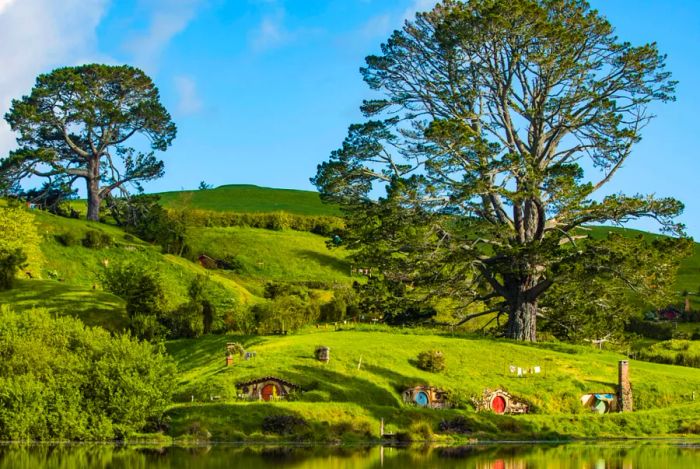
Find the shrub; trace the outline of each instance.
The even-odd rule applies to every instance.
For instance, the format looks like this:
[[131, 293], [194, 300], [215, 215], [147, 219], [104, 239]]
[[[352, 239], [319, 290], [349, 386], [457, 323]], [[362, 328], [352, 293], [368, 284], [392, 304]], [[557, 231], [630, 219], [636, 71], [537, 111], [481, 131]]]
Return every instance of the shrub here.
[[442, 352], [438, 350], [430, 350], [419, 353], [417, 357], [417, 364], [418, 368], [426, 371], [435, 372], [439, 372], [445, 369], [445, 360]]
[[439, 425], [439, 431], [443, 433], [470, 434], [474, 432], [474, 427], [473, 422], [462, 416], [461, 416], [448, 420], [442, 420]]
[[346, 316], [347, 306], [345, 302], [342, 298], [334, 298], [334, 299], [320, 307], [320, 315], [319, 320], [325, 322], [334, 322], [343, 320]]
[[218, 268], [238, 273], [242, 273], [246, 270], [244, 264], [240, 258], [234, 255], [226, 255], [224, 258], [218, 261]]
[[125, 335], [113, 336], [102, 328], [87, 328], [79, 320], [69, 317], [56, 317], [43, 310], [36, 310], [29, 314], [17, 314], [6, 308], [0, 308], [0, 386], [0, 440], [48, 440], [55, 439], [90, 440], [120, 438], [142, 429], [151, 421], [159, 420], [170, 401], [170, 394], [174, 386], [175, 366], [163, 350]]
[[318, 308], [315, 304], [309, 303], [296, 296], [283, 296], [266, 303], [261, 303], [253, 306], [252, 311], [255, 321], [258, 334], [265, 334], [280, 331], [294, 331], [317, 320], [319, 312]]
[[155, 326], [164, 313], [165, 294], [159, 276], [148, 266], [135, 262], [128, 262], [112, 266], [104, 270], [100, 276], [101, 281], [106, 290], [126, 300], [126, 310], [131, 322], [132, 332], [142, 338], [150, 338], [161, 329]]
[[630, 320], [625, 329], [626, 331], [638, 334], [644, 337], [659, 340], [668, 340], [672, 338], [673, 334], [673, 328], [672, 324], [665, 322], [663, 323], [643, 320], [635, 317]]
[[84, 239], [83, 237], [82, 242], [84, 247], [95, 249], [99, 249], [111, 246], [113, 242], [111, 237], [107, 234], [103, 232], [95, 230], [90, 230], [86, 232]]
[[76, 246], [81, 244], [81, 240], [79, 238], [75, 233], [71, 232], [67, 232], [65, 233], [59, 234], [55, 236], [56, 240], [62, 245], [67, 247]]
[[307, 421], [303, 418], [292, 415], [270, 415], [263, 418], [262, 427], [263, 431], [267, 433], [272, 433], [280, 435], [289, 435], [295, 433], [301, 428], [308, 427]]
[[0, 249], [0, 290], [7, 290], [13, 287], [17, 271], [24, 266], [27, 259], [27, 257], [21, 249], [15, 249], [11, 250], [7, 249]]

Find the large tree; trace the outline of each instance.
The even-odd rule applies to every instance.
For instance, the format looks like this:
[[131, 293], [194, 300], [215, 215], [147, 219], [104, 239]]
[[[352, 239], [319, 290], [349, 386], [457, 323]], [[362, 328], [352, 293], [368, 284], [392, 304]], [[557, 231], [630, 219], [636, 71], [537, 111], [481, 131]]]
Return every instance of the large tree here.
[[[351, 126], [343, 145], [318, 167], [314, 182], [325, 200], [340, 204], [349, 216], [346, 241], [366, 263], [379, 267], [387, 278], [429, 291], [447, 293], [470, 313], [464, 319], [495, 312], [507, 314], [506, 337], [535, 341], [538, 299], [584, 255], [589, 273], [602, 272], [607, 257], [583, 246], [581, 226], [599, 223], [621, 223], [640, 217], [654, 217], [665, 230], [681, 235], [683, 227], [673, 221], [683, 208], [677, 200], [639, 195], [598, 195], [630, 156], [643, 128], [652, 118], [649, 103], [674, 100], [674, 84], [654, 43], [636, 46], [618, 40], [610, 23], [583, 0], [445, 0], [429, 12], [420, 13], [381, 45], [381, 54], [368, 57], [361, 73], [375, 95], [361, 108], [368, 120]], [[482, 311], [473, 312], [474, 304], [481, 305]]]
[[[41, 176], [71, 187], [78, 179], [86, 180], [89, 220], [98, 221], [101, 201], [115, 189], [123, 189], [127, 183], [135, 183], [159, 177], [163, 174], [163, 162], [157, 159], [154, 152], [166, 150], [176, 135], [176, 127], [169, 114], [160, 102], [159, 93], [152, 81], [143, 71], [130, 66], [114, 66], [92, 64], [73, 67], [64, 67], [39, 76], [30, 94], [12, 102], [11, 108], [4, 118], [16, 133], [19, 146], [0, 166], [0, 174], [6, 184], [30, 176]], [[138, 135], [145, 136], [152, 150], [145, 153], [127, 145], [127, 141]]]

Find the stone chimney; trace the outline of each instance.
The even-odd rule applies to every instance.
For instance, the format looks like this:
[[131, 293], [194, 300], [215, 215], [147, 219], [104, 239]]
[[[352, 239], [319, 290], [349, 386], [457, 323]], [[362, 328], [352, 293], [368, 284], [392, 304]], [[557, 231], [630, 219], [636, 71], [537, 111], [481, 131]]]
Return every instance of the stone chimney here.
[[629, 412], [633, 411], [633, 401], [631, 385], [629, 379], [629, 371], [628, 369], [629, 365], [627, 360], [620, 360], [618, 366], [618, 407], [620, 412]]

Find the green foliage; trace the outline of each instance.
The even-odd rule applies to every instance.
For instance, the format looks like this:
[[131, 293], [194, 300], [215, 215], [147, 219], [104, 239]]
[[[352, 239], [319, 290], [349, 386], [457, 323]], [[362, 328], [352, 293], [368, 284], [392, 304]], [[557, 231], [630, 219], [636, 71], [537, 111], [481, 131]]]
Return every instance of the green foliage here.
[[0, 247], [0, 291], [13, 288], [17, 271], [25, 265], [27, 258], [23, 251], [21, 249], [17, 249], [10, 251]]
[[113, 240], [108, 234], [101, 231], [95, 230], [90, 230], [85, 233], [85, 237], [83, 238], [81, 242], [84, 247], [94, 249], [100, 249], [108, 247], [113, 244]]
[[139, 195], [127, 198], [110, 198], [108, 205], [111, 213], [117, 224], [146, 241], [156, 243], [163, 247], [164, 252], [179, 255], [184, 255], [188, 253], [189, 249], [186, 243], [187, 213], [170, 213], [161, 206], [157, 195]]
[[[327, 236], [343, 231], [344, 224], [341, 218], [330, 216], [320, 216], [302, 215], [278, 211], [262, 213], [249, 213], [227, 212], [196, 210], [187, 210], [188, 225], [199, 227], [242, 227], [259, 228], [277, 231], [289, 229], [297, 231], [304, 231]], [[172, 214], [177, 214], [179, 210], [171, 210]]]
[[148, 343], [136, 341], [128, 336], [112, 336], [105, 330], [98, 328], [86, 328], [80, 321], [70, 318], [54, 318], [44, 311], [37, 310], [27, 314], [17, 314], [2, 306], [0, 310], [0, 376], [0, 437], [4, 440], [49, 440], [64, 439], [87, 440], [120, 438], [142, 429], [150, 420], [159, 419], [168, 404], [173, 385], [174, 365], [164, 354]]
[[581, 240], [576, 247], [578, 251], [569, 258], [567, 262], [554, 267], [558, 281], [543, 295], [540, 304], [545, 323], [543, 330], [552, 332], [559, 339], [577, 342], [603, 338], [611, 339], [620, 338], [627, 323], [643, 309], [659, 309], [671, 302], [675, 295], [674, 277], [682, 260], [691, 254], [694, 245], [689, 239], [660, 237], [648, 239], [642, 236], [623, 236], [618, 233], [611, 232], [604, 238]]
[[418, 354], [417, 359], [417, 364], [418, 368], [435, 373], [441, 372], [445, 369], [446, 365], [445, 359], [442, 352], [438, 350], [427, 350], [429, 351], [424, 351]]
[[638, 359], [654, 362], [698, 368], [700, 368], [700, 343], [695, 341], [683, 340], [667, 340], [669, 341], [660, 342], [649, 347], [641, 350], [638, 355]]
[[347, 303], [341, 298], [334, 298], [329, 302], [322, 305], [321, 304], [319, 320], [323, 322], [333, 322], [342, 321], [346, 317], [347, 311]]
[[0, 206], [0, 250], [4, 252], [4, 256], [16, 257], [19, 250], [26, 258], [27, 265], [26, 270], [30, 272], [34, 278], [40, 278], [40, 272], [43, 262], [43, 257], [40, 249], [41, 239], [38, 233], [37, 227], [34, 215], [25, 209], [20, 207], [12, 206]]
[[662, 341], [671, 339], [673, 335], [673, 325], [667, 322], [660, 322], [644, 320], [637, 317], [632, 317], [626, 327], [626, 331], [639, 335], [643, 337]]
[[131, 326], [137, 337], [151, 339], [157, 337], [160, 331], [156, 324], [164, 312], [165, 297], [161, 281], [157, 273], [150, 266], [134, 262], [126, 262], [105, 268], [101, 276], [102, 284], [106, 290], [126, 300], [126, 310], [129, 317], [132, 321]]
[[[163, 173], [163, 162], [157, 159], [154, 151], [165, 151], [176, 135], [176, 128], [170, 116], [161, 103], [158, 91], [151, 79], [140, 70], [130, 66], [116, 66], [89, 64], [73, 67], [64, 67], [39, 76], [29, 96], [13, 100], [10, 110], [5, 117], [13, 131], [17, 132], [19, 148], [1, 163], [0, 173], [5, 181], [17, 181], [32, 175], [55, 178], [70, 186], [78, 179], [85, 179], [88, 196], [88, 220], [99, 221], [100, 202], [115, 189], [123, 187], [127, 182], [136, 183], [160, 177]], [[125, 144], [136, 133], [148, 138], [152, 151], [144, 154]]]
[[264, 303], [260, 303], [253, 306], [252, 311], [256, 325], [257, 334], [267, 334], [282, 331], [295, 331], [318, 320], [319, 314], [319, 309], [317, 305], [296, 295], [284, 295]]
[[[539, 299], [578, 260], [577, 249], [570, 248], [584, 224], [622, 223], [641, 217], [652, 217], [668, 232], [682, 236], [684, 228], [675, 221], [684, 206], [674, 199], [640, 195], [595, 197], [625, 163], [645, 124], [654, 116], [646, 110], [651, 103], [673, 101], [676, 84], [665, 69], [665, 58], [653, 43], [636, 46], [618, 39], [611, 24], [584, 1], [472, 0], [441, 2], [394, 32], [381, 47], [381, 54], [367, 57], [361, 74], [376, 96], [361, 105], [367, 121], [351, 125], [342, 146], [320, 165], [313, 181], [324, 200], [339, 205], [348, 218], [343, 241], [354, 253], [355, 262], [379, 269], [389, 281], [402, 283], [432, 297], [459, 298], [463, 312], [475, 307], [478, 313], [464, 313], [462, 321], [492, 313], [507, 314], [506, 337], [535, 342]], [[603, 173], [583, 174], [588, 166]]]
[[262, 430], [267, 433], [273, 433], [279, 435], [289, 435], [298, 432], [301, 427], [308, 427], [308, 423], [303, 418], [290, 415], [269, 415], [264, 418], [262, 424]]
[[67, 232], [56, 235], [56, 239], [62, 246], [68, 247], [82, 245], [82, 240], [73, 232]]

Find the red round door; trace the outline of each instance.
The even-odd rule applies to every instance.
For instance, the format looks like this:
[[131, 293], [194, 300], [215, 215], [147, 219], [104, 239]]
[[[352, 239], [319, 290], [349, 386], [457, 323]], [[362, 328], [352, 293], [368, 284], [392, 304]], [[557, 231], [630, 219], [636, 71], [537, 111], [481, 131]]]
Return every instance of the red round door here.
[[494, 413], [499, 414], [503, 414], [505, 411], [506, 406], [506, 402], [504, 398], [501, 396], [497, 396], [492, 399], [491, 404], [491, 409]]
[[279, 396], [280, 394], [278, 386], [274, 384], [269, 383], [271, 384], [267, 384], [262, 388], [261, 392], [261, 396], [264, 401], [269, 401], [272, 396]]

